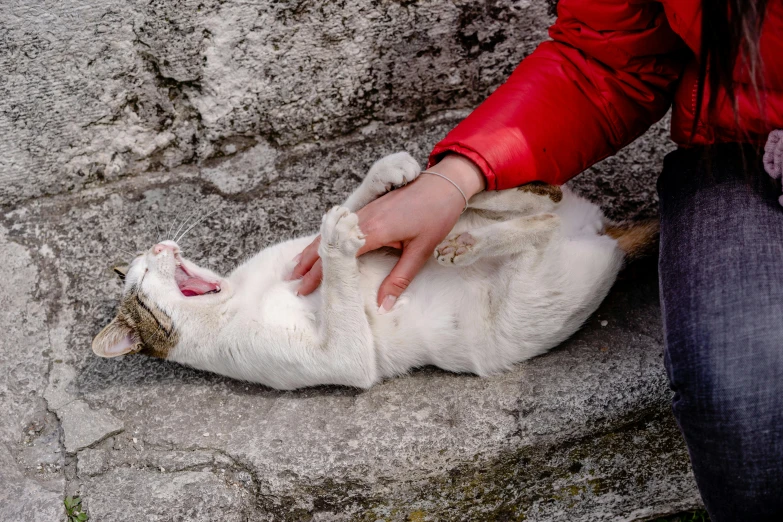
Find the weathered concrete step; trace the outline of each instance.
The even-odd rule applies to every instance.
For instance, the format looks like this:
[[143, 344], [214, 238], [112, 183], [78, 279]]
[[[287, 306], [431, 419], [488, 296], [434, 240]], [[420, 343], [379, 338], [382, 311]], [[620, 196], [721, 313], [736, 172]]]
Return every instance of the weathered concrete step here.
[[[90, 339], [113, 314], [120, 288], [109, 267], [149, 244], [176, 219], [218, 209], [183, 242], [187, 255], [222, 272], [269, 242], [316, 229], [322, 211], [342, 200], [374, 157], [405, 147], [419, 155], [455, 121], [447, 118], [428, 122], [428, 133], [418, 134], [416, 125], [382, 126], [333, 143], [303, 147], [286, 156], [258, 146], [207, 167], [188, 167], [121, 180], [72, 195], [34, 199], [5, 212], [0, 219], [3, 263], [7, 268], [0, 298], [12, 311], [1, 317], [5, 334], [0, 354], [16, 380], [6, 382], [1, 400], [16, 416], [4, 426], [3, 442], [22, 456], [17, 434], [29, 417], [59, 418], [62, 425], [31, 434], [30, 447], [62, 456], [47, 478], [23, 463], [18, 470], [33, 482], [55, 479], [64, 493], [80, 494], [94, 520], [413, 520], [514, 519], [578, 521], [639, 519], [699, 505], [684, 447], [669, 414], [654, 269], [640, 270], [641, 277], [620, 282], [585, 328], [558, 350], [520, 365], [508, 374], [486, 379], [425, 369], [364, 391], [328, 387], [284, 393], [233, 381], [139, 356], [104, 361], [91, 355]], [[51, 490], [14, 500], [18, 513], [29, 513], [29, 502], [52, 502]]]

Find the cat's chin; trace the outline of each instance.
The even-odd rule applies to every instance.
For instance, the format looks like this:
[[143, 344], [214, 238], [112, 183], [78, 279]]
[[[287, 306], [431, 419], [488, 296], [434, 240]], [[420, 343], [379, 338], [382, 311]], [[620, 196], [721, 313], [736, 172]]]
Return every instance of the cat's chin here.
[[198, 275], [196, 267], [187, 266], [183, 260], [177, 256], [174, 277], [177, 286], [184, 297], [195, 297], [219, 293], [222, 290], [220, 281], [214, 281], [210, 278]]

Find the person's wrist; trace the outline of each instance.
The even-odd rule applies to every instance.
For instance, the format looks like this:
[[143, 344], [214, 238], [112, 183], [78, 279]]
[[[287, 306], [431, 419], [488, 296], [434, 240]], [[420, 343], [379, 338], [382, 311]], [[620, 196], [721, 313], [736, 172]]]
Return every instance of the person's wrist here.
[[483, 174], [477, 165], [467, 158], [457, 154], [448, 154], [430, 169], [447, 177], [459, 186], [465, 194], [468, 199], [486, 188], [486, 181]]

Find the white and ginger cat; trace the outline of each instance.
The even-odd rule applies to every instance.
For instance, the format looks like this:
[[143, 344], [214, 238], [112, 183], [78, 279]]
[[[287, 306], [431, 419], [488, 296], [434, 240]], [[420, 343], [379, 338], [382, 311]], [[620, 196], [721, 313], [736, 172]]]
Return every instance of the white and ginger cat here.
[[185, 259], [175, 241], [163, 241], [133, 260], [124, 276], [125, 292], [116, 317], [93, 341], [93, 350], [99, 356], [110, 357], [139, 352], [235, 378], [286, 390], [329, 383], [367, 388], [385, 378], [407, 373], [416, 366], [433, 365], [453, 372], [469, 372], [484, 376], [508, 370], [516, 363], [546, 352], [572, 335], [597, 308], [612, 286], [627, 250], [653, 239], [652, 227], [607, 230], [607, 223], [599, 207], [563, 188], [536, 183], [509, 190], [481, 193], [474, 197], [449, 236], [389, 312], [380, 315], [376, 302], [378, 286], [399, 258], [392, 251], [377, 251], [355, 258], [364, 241], [355, 211], [392, 189], [414, 181], [420, 172], [418, 163], [407, 153], [397, 153], [377, 161], [344, 206], [332, 208], [323, 218], [319, 253], [324, 264], [321, 288], [309, 296], [297, 296], [298, 281], [286, 281], [293, 267], [292, 260], [315, 236], [291, 240], [264, 249], [224, 278]]

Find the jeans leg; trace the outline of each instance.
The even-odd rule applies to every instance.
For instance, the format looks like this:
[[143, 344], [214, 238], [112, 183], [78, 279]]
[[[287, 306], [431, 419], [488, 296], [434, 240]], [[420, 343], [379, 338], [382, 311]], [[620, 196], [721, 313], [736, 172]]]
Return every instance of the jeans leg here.
[[[673, 410], [687, 444], [696, 480], [712, 521], [783, 521], [783, 208], [776, 202], [780, 190], [757, 169], [759, 162], [755, 152], [732, 144], [704, 149], [679, 150], [668, 155], [658, 184], [661, 212], [660, 289], [666, 343], [665, 360], [669, 380], [674, 391]], [[743, 174], [743, 164], [751, 165], [751, 175]], [[710, 154], [709, 169], [705, 168], [704, 154]]]

